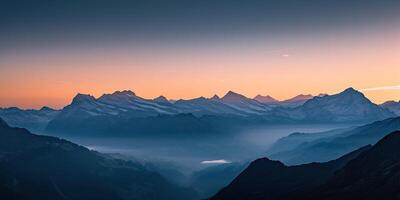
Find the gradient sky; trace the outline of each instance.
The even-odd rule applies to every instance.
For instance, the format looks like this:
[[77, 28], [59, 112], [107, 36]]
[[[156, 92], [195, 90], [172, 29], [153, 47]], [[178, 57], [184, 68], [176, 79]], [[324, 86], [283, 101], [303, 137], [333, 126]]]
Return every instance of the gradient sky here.
[[161, 95], [174, 99], [204, 96], [209, 97], [215, 94], [224, 95], [229, 89], [253, 98], [256, 94], [270, 95], [278, 99], [285, 99], [300, 94], [336, 93], [350, 86], [363, 91], [366, 96], [378, 104], [387, 100], [400, 100], [400, 11], [400, 0], [351, 0], [301, 1], [297, 0], [229, 1], [111, 1], [102, 0], [91, 1], [2, 1], [0, 8], [0, 107], [16, 106], [24, 108], [38, 108], [45, 105], [58, 108], [67, 105], [76, 93], [88, 93], [98, 96], [118, 90], [128, 89], [145, 98], [154, 98]]

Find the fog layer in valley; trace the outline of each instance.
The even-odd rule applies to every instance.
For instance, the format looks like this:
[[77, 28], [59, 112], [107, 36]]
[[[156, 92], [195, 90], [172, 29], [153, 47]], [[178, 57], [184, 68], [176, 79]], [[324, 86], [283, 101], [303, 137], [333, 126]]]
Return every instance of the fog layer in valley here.
[[297, 125], [272, 125], [266, 126], [248, 127], [244, 130], [238, 130], [229, 134], [224, 134], [221, 136], [211, 136], [205, 133], [203, 137], [190, 138], [172, 137], [132, 137], [128, 138], [98, 137], [62, 137], [97, 151], [105, 153], [120, 154], [140, 160], [151, 161], [171, 161], [181, 166], [190, 171], [195, 170], [215, 164], [224, 164], [223, 162], [219, 163], [205, 163], [201, 161], [224, 160], [228, 162], [240, 162], [256, 158], [261, 156], [265, 156], [268, 149], [273, 142], [280, 138], [295, 132], [311, 133], [352, 126], [356, 124], [310, 124], [304, 125], [301, 124]]

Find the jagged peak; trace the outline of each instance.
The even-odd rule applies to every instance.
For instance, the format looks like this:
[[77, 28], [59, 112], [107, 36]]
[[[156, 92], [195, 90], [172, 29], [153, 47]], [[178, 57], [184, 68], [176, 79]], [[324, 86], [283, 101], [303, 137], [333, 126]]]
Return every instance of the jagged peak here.
[[219, 100], [221, 98], [219, 96], [215, 94], [215, 95], [210, 98], [212, 100]]
[[116, 91], [113, 93], [111, 94], [114, 95], [121, 95], [132, 96], [136, 96], [134, 92], [130, 90], [125, 90], [121, 91]]
[[226, 93], [225, 97], [227, 95], [240, 95], [240, 94], [235, 92], [231, 90], [230, 90]]
[[342, 92], [359, 92], [357, 90], [352, 87], [350, 87], [346, 89]]
[[79, 103], [89, 101], [94, 101], [96, 100], [95, 97], [90, 95], [91, 94], [85, 94], [79, 93], [73, 98], [72, 103]]
[[238, 93], [234, 92], [230, 90], [231, 91], [229, 91], [221, 98], [224, 100], [228, 100], [243, 99], [247, 99], [247, 97], [245, 97], [245, 96]]
[[161, 102], [169, 102], [167, 98], [165, 96], [161, 95], [158, 97], [153, 99], [154, 101]]
[[348, 88], [341, 92], [341, 93], [346, 94], [346, 93], [349, 94], [362, 94], [362, 93], [352, 87], [350, 87]]
[[111, 94], [103, 94], [99, 99], [99, 100], [103, 100], [111, 98], [127, 98], [136, 97], [135, 93], [130, 90], [125, 90], [121, 91], [116, 91]]
[[348, 88], [336, 95], [340, 95], [353, 96], [364, 97], [364, 94], [358, 91], [351, 87]]

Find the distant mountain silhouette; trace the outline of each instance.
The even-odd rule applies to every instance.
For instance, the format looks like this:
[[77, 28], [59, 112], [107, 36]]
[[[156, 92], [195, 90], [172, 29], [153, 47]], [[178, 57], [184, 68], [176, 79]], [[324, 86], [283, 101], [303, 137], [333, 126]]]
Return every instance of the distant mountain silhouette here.
[[203, 97], [199, 97], [201, 98], [197, 98], [188, 100], [179, 100], [174, 103], [175, 106], [181, 110], [181, 112], [194, 114], [198, 116], [207, 115], [244, 115], [247, 113], [241, 112], [241, 111], [230, 106], [222, 102], [221, 102], [219, 98], [214, 97], [214, 99], [207, 99]]
[[87, 149], [83, 147], [64, 140], [53, 137], [34, 135], [29, 132], [25, 129], [9, 127], [4, 121], [0, 119], [0, 199], [80, 199], [84, 200], [97, 199], [174, 199], [195, 199], [196, 195], [193, 191], [178, 187], [170, 183], [158, 174], [149, 170], [137, 163], [112, 158], [108, 156]]
[[[311, 139], [309, 134], [299, 135], [293, 135], [289, 136], [284, 139], [277, 141], [276, 146], [280, 145], [280, 146], [285, 147], [291, 145], [291, 148], [282, 149], [281, 151], [275, 150], [269, 156], [270, 158], [278, 160], [290, 165], [314, 162], [321, 162], [334, 159], [363, 146], [370, 144], [374, 144], [388, 134], [392, 132], [400, 129], [400, 117], [391, 118], [361, 126], [353, 128], [333, 131], [321, 133], [314, 133]], [[298, 142], [294, 143], [293, 140], [295, 137]]]
[[290, 199], [313, 199], [317, 200], [322, 199], [336, 200], [349, 199], [398, 199], [400, 194], [400, 184], [399, 180], [400, 174], [400, 131], [395, 131], [386, 136], [373, 146], [366, 146], [350, 153], [338, 159], [332, 161], [321, 163], [313, 163], [286, 167], [282, 162], [274, 161], [264, 158], [254, 161], [238, 176], [228, 185], [211, 198], [211, 200], [242, 200], [277, 199], [281, 200]]
[[285, 102], [290, 102], [305, 101], [313, 98], [315, 96], [309, 95], [305, 95], [302, 94], [298, 95], [292, 98], [285, 100]]
[[154, 102], [163, 103], [168, 105], [172, 104], [171, 103], [167, 98], [163, 96], [160, 96], [152, 100], [156, 101]]
[[387, 109], [391, 111], [397, 115], [400, 116], [400, 101], [396, 102], [397, 101], [388, 101], [380, 105], [382, 107]]
[[289, 99], [282, 101], [280, 101], [280, 105], [287, 107], [295, 107], [303, 105], [305, 102], [313, 98], [315, 96], [309, 95], [299, 94], [301, 95], [298, 95]]
[[300, 106], [306, 102], [306, 101], [311, 99], [315, 96], [309, 95], [305, 95], [301, 94], [299, 95], [298, 95], [289, 99], [284, 100], [280, 101], [268, 95], [264, 96], [260, 95], [258, 95], [252, 99], [259, 101], [257, 102], [260, 102], [269, 105], [279, 106], [283, 107], [287, 107], [291, 108]]
[[289, 135], [285, 137], [279, 139], [275, 142], [273, 144], [267, 151], [269, 155], [272, 155], [276, 153], [285, 152], [296, 149], [296, 148], [309, 143], [316, 141], [320, 140], [318, 139], [328, 138], [339, 135], [347, 131], [353, 130], [356, 127], [350, 127], [346, 128], [342, 128], [314, 133], [306, 133], [296, 132]]
[[13, 126], [26, 128], [32, 131], [43, 131], [46, 127], [49, 121], [50, 121], [55, 118], [55, 117], [60, 111], [47, 107], [42, 107], [41, 109], [37, 110], [31, 109], [27, 109], [25, 110], [14, 107], [9, 107], [11, 108], [0, 108], [0, 117], [1, 117], [9, 124]]
[[262, 103], [278, 103], [279, 101], [268, 95], [264, 96], [260, 95], [258, 95], [253, 98], [253, 99], [258, 101]]
[[215, 94], [215, 95], [210, 98], [210, 100], [219, 100], [221, 98], [219, 96]]

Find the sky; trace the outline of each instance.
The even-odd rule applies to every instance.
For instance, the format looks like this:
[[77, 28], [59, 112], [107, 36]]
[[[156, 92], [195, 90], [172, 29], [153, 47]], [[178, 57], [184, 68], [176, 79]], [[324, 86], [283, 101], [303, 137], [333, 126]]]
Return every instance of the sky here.
[[39, 108], [43, 106], [58, 108], [68, 105], [78, 92], [98, 96], [118, 90], [132, 90], [138, 95], [149, 99], [162, 95], [172, 99], [187, 99], [201, 96], [210, 97], [216, 94], [222, 97], [229, 89], [252, 98], [258, 94], [269, 95], [282, 100], [301, 94], [337, 93], [351, 86], [361, 91], [374, 102], [381, 103], [387, 100], [400, 100], [400, 11], [400, 0], [352, 0], [300, 1], [296, 0], [230, 1], [150, 1], [109, 1], [105, 0], [89, 1], [11, 1], [5, 0], [0, 7], [0, 107]]

